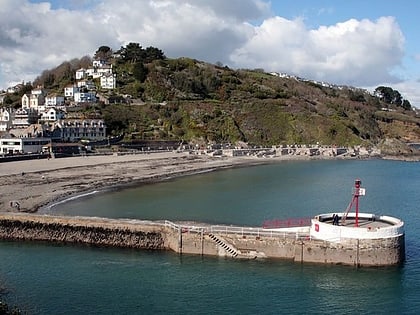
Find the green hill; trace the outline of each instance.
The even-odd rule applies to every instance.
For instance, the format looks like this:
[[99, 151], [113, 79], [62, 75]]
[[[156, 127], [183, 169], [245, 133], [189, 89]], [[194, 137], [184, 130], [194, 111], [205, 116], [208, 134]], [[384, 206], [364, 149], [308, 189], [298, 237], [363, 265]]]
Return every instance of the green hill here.
[[[127, 139], [163, 140], [175, 140], [234, 143], [240, 141], [261, 145], [302, 143], [307, 144], [314, 143], [344, 145], [367, 144], [376, 144], [387, 138], [399, 139], [405, 142], [420, 142], [420, 117], [407, 100], [402, 100], [398, 92], [386, 87], [380, 87], [381, 97], [374, 96], [361, 89], [323, 84], [303, 79], [268, 74], [261, 70], [232, 69], [188, 58], [169, 59], [162, 52], [152, 47], [144, 49], [137, 44], [131, 43], [115, 53], [106, 46], [99, 47], [94, 58], [106, 58], [117, 75], [117, 88], [111, 92], [97, 91], [106, 101], [83, 108], [86, 115], [99, 115], [104, 118], [111, 134], [125, 133]], [[85, 56], [79, 62], [73, 61], [65, 67], [61, 66], [43, 73], [33, 84], [43, 84], [48, 89], [59, 91], [74, 78], [69, 75], [78, 65], [87, 61]], [[60, 68], [61, 77], [53, 72]]]

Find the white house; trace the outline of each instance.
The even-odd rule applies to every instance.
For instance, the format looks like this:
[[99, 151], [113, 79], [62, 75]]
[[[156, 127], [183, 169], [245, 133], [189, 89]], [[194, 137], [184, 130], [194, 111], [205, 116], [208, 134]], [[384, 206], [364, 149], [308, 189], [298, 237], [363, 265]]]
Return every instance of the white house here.
[[38, 111], [34, 109], [30, 108], [19, 108], [14, 112], [12, 120], [12, 127], [15, 128], [25, 128], [32, 124], [36, 123], [38, 119]]
[[80, 70], [79, 68], [76, 72], [76, 80], [80, 80], [84, 78], [85, 78], [86, 73], [86, 69], [82, 68]]
[[18, 92], [24, 87], [24, 83], [20, 83], [16, 85], [11, 87], [8, 87], [6, 92], [10, 94], [12, 94]]
[[74, 93], [74, 101], [78, 103], [87, 102], [96, 102], [96, 93], [94, 92], [88, 91], [90, 92], [83, 92], [77, 91], [79, 92]]
[[104, 65], [106, 66], [90, 68], [86, 70], [86, 74], [87, 76], [91, 76], [94, 79], [100, 78], [103, 74], [112, 74], [112, 66], [110, 65]]
[[104, 65], [96, 69], [99, 74], [103, 75], [107, 74], [111, 74], [113, 73], [112, 69], [112, 65]]
[[33, 95], [41, 95], [45, 96], [46, 94], [45, 90], [40, 86], [36, 87], [38, 88], [32, 90], [31, 93]]
[[112, 89], [116, 88], [116, 75], [114, 74], [105, 74], [100, 77], [100, 82], [101, 88], [106, 89]]
[[97, 67], [96, 68], [105, 66], [107, 64], [106, 60], [100, 59], [94, 59], [92, 63], [93, 67]]
[[64, 88], [64, 96], [67, 98], [74, 98], [74, 94], [79, 91], [79, 88], [77, 86], [73, 85], [69, 85]]
[[48, 121], [55, 121], [64, 119], [66, 114], [63, 110], [61, 110], [57, 109], [53, 107], [48, 109], [47, 109], [41, 113], [40, 121], [41, 120], [45, 122]]
[[89, 90], [95, 90], [95, 84], [90, 80], [83, 80], [85, 79], [77, 81], [77, 87], [81, 88], [85, 88]]
[[103, 120], [99, 119], [67, 119], [63, 120], [60, 120], [55, 123], [55, 128], [60, 129], [60, 136], [62, 140], [71, 141], [77, 141], [81, 139], [97, 140], [101, 140], [106, 139], [106, 126]]
[[45, 99], [45, 103], [46, 107], [63, 106], [64, 104], [64, 96], [60, 96], [55, 94], [50, 94], [52, 95], [48, 95]]
[[33, 124], [37, 123], [38, 117], [38, 112], [33, 109], [23, 109], [21, 108], [16, 110], [12, 108], [0, 108], [0, 131], [9, 131], [13, 129], [23, 129], [28, 127]]
[[14, 111], [12, 108], [0, 108], [0, 131], [6, 131], [12, 128], [12, 123]]
[[45, 106], [45, 98], [43, 94], [24, 94], [21, 99], [22, 108], [28, 108], [38, 110], [43, 110]]
[[24, 94], [21, 99], [21, 102], [22, 108], [29, 108], [30, 106], [30, 94]]

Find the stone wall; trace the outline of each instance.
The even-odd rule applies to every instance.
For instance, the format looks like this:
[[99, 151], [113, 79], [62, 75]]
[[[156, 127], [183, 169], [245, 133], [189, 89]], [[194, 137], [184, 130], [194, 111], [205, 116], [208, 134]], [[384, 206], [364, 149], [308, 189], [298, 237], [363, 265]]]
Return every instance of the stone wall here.
[[404, 261], [405, 257], [405, 244], [404, 235], [398, 237], [381, 239], [365, 240], [349, 239], [340, 243], [336, 243], [319, 240], [309, 239], [301, 239], [282, 237], [263, 237], [232, 235], [218, 235], [218, 238], [223, 240], [225, 244], [229, 245], [237, 250], [238, 256], [233, 256], [231, 252], [224, 250], [222, 246], [214, 242], [207, 234], [193, 233], [182, 233], [182, 245], [180, 249], [172, 248], [174, 251], [191, 254], [214, 255], [247, 259], [264, 258], [287, 259], [302, 263], [338, 264], [360, 266], [376, 266], [397, 265]]
[[404, 261], [405, 257], [405, 244], [404, 235], [392, 238], [366, 240], [368, 239], [350, 239], [337, 243], [313, 240], [300, 242], [297, 246], [301, 246], [301, 256], [294, 259], [299, 261], [306, 262], [333, 264], [342, 264], [360, 266], [375, 266], [396, 265]]
[[0, 214], [0, 239], [13, 240], [29, 240], [71, 243], [80, 243], [94, 245], [159, 250], [170, 249], [177, 253], [203, 255], [223, 256], [246, 259], [264, 258], [287, 259], [302, 263], [342, 264], [360, 266], [375, 266], [396, 265], [405, 260], [405, 246], [404, 235], [398, 237], [368, 240], [364, 239], [348, 239], [339, 243], [303, 238], [296, 238], [284, 236], [254, 236], [234, 234], [213, 234], [198, 230], [192, 232], [181, 228], [177, 229], [174, 224], [169, 225], [159, 222], [76, 217], [62, 217], [21, 214]]
[[103, 225], [82, 219], [54, 219], [50, 220], [40, 217], [29, 220], [25, 217], [5, 218], [0, 219], [0, 239], [9, 240], [44, 241], [70, 243], [79, 243], [102, 246], [150, 249], [166, 249], [162, 232], [160, 228], [152, 229], [150, 227], [134, 228], [129, 228], [123, 224], [114, 224], [111, 222], [102, 222]]

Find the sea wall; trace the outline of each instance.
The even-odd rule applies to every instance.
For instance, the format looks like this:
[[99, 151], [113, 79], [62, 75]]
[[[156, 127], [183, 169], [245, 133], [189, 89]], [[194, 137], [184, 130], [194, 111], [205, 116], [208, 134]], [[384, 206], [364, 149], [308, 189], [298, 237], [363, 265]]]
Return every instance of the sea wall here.
[[9, 240], [41, 241], [71, 243], [79, 243], [92, 245], [147, 249], [165, 249], [163, 234], [159, 226], [149, 226], [146, 224], [132, 224], [127, 221], [112, 220], [95, 218], [67, 217], [58, 217], [14, 214], [12, 215], [0, 215], [0, 239]]
[[75, 217], [61, 217], [41, 215], [2, 213], [0, 217], [0, 239], [9, 240], [41, 241], [86, 244], [100, 246], [107, 246], [156, 250], [170, 250], [182, 254], [208, 255], [230, 257], [238, 259], [251, 259], [262, 258], [285, 259], [301, 263], [341, 264], [359, 266], [376, 266], [395, 265], [401, 263], [405, 257], [405, 248], [404, 235], [398, 237], [368, 240], [364, 239], [351, 239], [336, 243], [320, 240], [309, 239], [309, 234], [305, 235], [300, 232], [293, 233], [263, 234], [252, 235], [241, 233], [224, 233], [211, 231], [207, 226], [191, 229], [167, 221], [161, 222], [134, 220]]
[[192, 233], [187, 232], [182, 234], [181, 240], [182, 244], [177, 251], [183, 253], [207, 255], [213, 255], [247, 259], [265, 258], [286, 259], [301, 263], [341, 264], [345, 265], [364, 266], [378, 266], [397, 265], [403, 262], [405, 258], [405, 243], [404, 234], [393, 238], [375, 239], [344, 239], [339, 243], [325, 241], [321, 240], [309, 239], [309, 237], [295, 237], [291, 234], [287, 234], [283, 236], [248, 236], [231, 234], [227, 235], [219, 234], [212, 237], [208, 234]]
[[295, 257], [295, 260], [300, 260], [304, 262], [335, 264], [342, 264], [360, 266], [376, 266], [397, 265], [404, 261], [405, 257], [405, 243], [404, 234], [393, 238], [371, 239], [343, 239], [340, 243], [330, 242], [318, 240], [304, 241], [296, 245], [301, 247], [301, 256]]

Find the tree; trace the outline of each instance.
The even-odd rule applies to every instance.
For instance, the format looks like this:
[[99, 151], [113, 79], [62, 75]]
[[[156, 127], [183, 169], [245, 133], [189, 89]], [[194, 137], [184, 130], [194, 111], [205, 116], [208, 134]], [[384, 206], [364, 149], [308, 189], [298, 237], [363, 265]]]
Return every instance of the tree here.
[[166, 57], [163, 52], [163, 51], [157, 48], [150, 46], [151, 47], [147, 47], [145, 51], [145, 60], [142, 62], [147, 63], [149, 63], [153, 61], [154, 60], [162, 60], [166, 58]]
[[33, 89], [33, 85], [29, 82], [27, 82], [21, 89], [19, 92], [19, 96], [22, 97], [24, 94], [31, 93], [32, 89]]
[[122, 60], [126, 62], [137, 63], [137, 62], [148, 63], [152, 62], [154, 60], [162, 60], [166, 58], [162, 50], [151, 46], [144, 49], [137, 43], [129, 43], [126, 47], [122, 47], [119, 51]]
[[6, 95], [3, 100], [3, 104], [7, 105], [11, 105], [13, 102], [13, 100], [11, 96], [9, 95], [11, 94], [6, 94]]
[[135, 78], [136, 79], [141, 82], [141, 83], [145, 81], [146, 77], [147, 77], [148, 71], [147, 67], [144, 66], [143, 63], [139, 62], [133, 65], [133, 75]]
[[351, 90], [349, 90], [349, 94], [350, 100], [358, 102], [365, 102], [366, 100], [363, 94], [364, 93], [359, 92], [355, 92]]
[[389, 87], [381, 86], [380, 86], [375, 89], [375, 95], [376, 95], [386, 103], [391, 104], [392, 102], [393, 89]]
[[380, 86], [375, 89], [375, 94], [379, 96], [384, 102], [389, 104], [393, 104], [397, 106], [401, 106], [402, 104], [402, 97], [400, 93], [396, 90], [391, 89], [393, 88], [382, 86]]
[[52, 88], [54, 84], [55, 80], [55, 76], [53, 72], [51, 71], [46, 70], [42, 72], [41, 79], [43, 82], [43, 84], [45, 88]]
[[120, 52], [121, 57], [123, 61], [134, 63], [143, 61], [145, 55], [144, 51], [141, 46], [137, 43], [130, 43], [125, 47], [121, 47]]
[[402, 106], [402, 97], [400, 93], [396, 90], [393, 91], [392, 100], [392, 104], [394, 104], [398, 106]]
[[406, 110], [411, 110], [412, 108], [411, 103], [407, 100], [403, 100], [402, 107]]
[[107, 60], [111, 57], [113, 52], [111, 48], [107, 46], [100, 46], [96, 52], [95, 53], [94, 58], [100, 60]]

